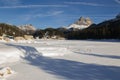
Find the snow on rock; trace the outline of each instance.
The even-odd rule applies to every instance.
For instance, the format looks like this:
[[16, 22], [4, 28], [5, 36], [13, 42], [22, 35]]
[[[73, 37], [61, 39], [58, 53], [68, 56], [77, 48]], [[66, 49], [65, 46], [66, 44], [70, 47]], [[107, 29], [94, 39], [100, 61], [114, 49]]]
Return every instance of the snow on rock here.
[[13, 71], [10, 67], [7, 67], [0, 69], [0, 80], [7, 80], [4, 78], [6, 78], [13, 75], [14, 73], [15, 75], [15, 71]]

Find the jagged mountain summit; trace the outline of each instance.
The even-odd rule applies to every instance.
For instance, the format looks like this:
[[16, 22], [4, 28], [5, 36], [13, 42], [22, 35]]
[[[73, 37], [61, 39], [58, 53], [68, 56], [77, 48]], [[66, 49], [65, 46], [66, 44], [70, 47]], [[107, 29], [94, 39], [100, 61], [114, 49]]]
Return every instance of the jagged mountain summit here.
[[80, 19], [74, 23], [68, 26], [67, 29], [72, 29], [70, 28], [79, 29], [83, 29], [88, 27], [93, 23], [91, 19], [89, 17], [85, 18], [84, 17], [80, 17]]

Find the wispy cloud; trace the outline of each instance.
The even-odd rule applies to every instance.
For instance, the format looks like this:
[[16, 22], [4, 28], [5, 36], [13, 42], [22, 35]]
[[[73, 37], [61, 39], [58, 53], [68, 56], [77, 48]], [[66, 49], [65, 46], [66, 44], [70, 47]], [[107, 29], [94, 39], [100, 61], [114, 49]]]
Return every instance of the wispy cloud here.
[[120, 4], [120, 0], [113, 0], [116, 2], [119, 4]]
[[84, 2], [65, 2], [66, 4], [70, 4], [81, 5], [94, 6], [104, 6], [106, 5], [94, 3]]
[[45, 14], [38, 14], [34, 17], [44, 17], [51, 16], [55, 16], [59, 15], [63, 13], [63, 11], [52, 11], [54, 12], [49, 12]]
[[45, 13], [41, 14], [43, 13], [33, 14], [24, 15], [24, 20], [26, 20], [26, 21], [30, 20], [34, 18], [47, 17], [53, 16], [57, 16], [63, 13], [63, 11], [55, 11], [51, 12], [52, 11]]
[[18, 5], [22, 2], [19, 0], [1, 0], [1, 3], [5, 5]]
[[0, 8], [37, 8], [42, 7], [40, 8], [47, 7], [67, 7], [67, 5], [20, 5], [18, 6], [0, 6]]

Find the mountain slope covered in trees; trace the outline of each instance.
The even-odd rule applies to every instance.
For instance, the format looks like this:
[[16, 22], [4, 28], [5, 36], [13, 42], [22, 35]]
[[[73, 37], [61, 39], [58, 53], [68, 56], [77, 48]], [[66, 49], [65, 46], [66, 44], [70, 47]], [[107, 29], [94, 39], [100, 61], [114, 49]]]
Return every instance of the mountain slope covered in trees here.
[[14, 25], [12, 25], [4, 23], [0, 23], [0, 36], [2, 36], [4, 34], [11, 36], [15, 36], [13, 37], [18, 36], [22, 36], [27, 33], [25, 33], [25, 32], [21, 30], [17, 27]]
[[115, 19], [108, 20], [103, 22], [96, 25], [97, 24], [94, 24], [87, 28], [83, 30], [75, 31], [71, 31], [65, 34], [67, 39], [120, 39], [120, 17], [117, 16]]

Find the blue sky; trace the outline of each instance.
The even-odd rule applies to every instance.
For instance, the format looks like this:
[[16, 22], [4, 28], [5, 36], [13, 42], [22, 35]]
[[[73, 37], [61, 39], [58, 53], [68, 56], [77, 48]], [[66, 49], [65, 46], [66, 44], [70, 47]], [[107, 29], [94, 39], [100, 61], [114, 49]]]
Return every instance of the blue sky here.
[[0, 0], [0, 23], [7, 23], [17, 25], [17, 26], [27, 24], [31, 24], [37, 28], [41, 28], [52, 27], [57, 28], [63, 26], [67, 26], [79, 19], [81, 16], [86, 17], [90, 17], [94, 23], [99, 23], [105, 20], [111, 19], [115, 17], [119, 12], [120, 14], [120, 0]]

